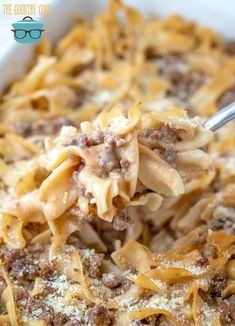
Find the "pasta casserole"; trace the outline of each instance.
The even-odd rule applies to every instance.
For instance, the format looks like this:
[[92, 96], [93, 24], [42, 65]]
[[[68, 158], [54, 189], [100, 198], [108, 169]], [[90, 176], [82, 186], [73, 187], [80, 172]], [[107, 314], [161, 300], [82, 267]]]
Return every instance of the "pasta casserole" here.
[[233, 123], [228, 124], [215, 134], [203, 127], [204, 120], [219, 109], [235, 100], [235, 43], [223, 40], [213, 31], [174, 15], [161, 19], [154, 17], [144, 18], [141, 13], [117, 0], [111, 0], [106, 11], [97, 16], [91, 21], [78, 17], [72, 30], [60, 40], [55, 48], [45, 39], [36, 47], [34, 63], [26, 74], [7, 87], [0, 101], [0, 288], [1, 302], [0, 325], [24, 326], [130, 326], [153, 325], [166, 326], [179, 325], [214, 326], [235, 325], [235, 136]]

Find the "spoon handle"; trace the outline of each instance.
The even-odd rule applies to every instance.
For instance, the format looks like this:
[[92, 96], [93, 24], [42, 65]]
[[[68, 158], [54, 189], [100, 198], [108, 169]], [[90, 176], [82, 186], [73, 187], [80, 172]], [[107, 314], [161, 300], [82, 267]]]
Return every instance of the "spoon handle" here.
[[220, 110], [209, 118], [204, 122], [204, 127], [209, 130], [214, 131], [218, 130], [221, 127], [228, 122], [235, 118], [235, 102], [232, 103], [221, 110]]

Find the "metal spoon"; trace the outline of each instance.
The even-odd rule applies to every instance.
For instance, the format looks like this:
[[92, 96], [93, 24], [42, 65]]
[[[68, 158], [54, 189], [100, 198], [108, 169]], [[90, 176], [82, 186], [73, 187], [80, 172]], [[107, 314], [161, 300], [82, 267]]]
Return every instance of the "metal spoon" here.
[[221, 127], [233, 119], [235, 119], [235, 102], [232, 103], [221, 110], [220, 110], [209, 118], [204, 122], [204, 127], [209, 130], [214, 131], [218, 130]]

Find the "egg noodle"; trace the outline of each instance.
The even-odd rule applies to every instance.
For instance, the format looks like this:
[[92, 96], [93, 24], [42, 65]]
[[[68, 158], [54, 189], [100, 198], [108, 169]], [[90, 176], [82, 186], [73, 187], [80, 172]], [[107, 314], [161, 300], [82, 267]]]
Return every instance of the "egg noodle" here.
[[155, 17], [144, 18], [140, 13], [117, 0], [111, 0], [106, 11], [90, 21], [78, 16], [73, 29], [53, 48], [45, 38], [36, 48], [35, 62], [24, 76], [13, 82], [5, 91], [0, 101], [0, 271], [0, 290], [1, 300], [0, 325], [24, 326], [72, 326], [81, 325], [94, 326], [189, 325], [204, 326], [235, 325], [235, 128], [232, 122], [214, 134], [203, 127], [203, 121], [217, 110], [235, 100], [235, 43], [223, 41], [215, 32], [175, 15], [162, 19]]

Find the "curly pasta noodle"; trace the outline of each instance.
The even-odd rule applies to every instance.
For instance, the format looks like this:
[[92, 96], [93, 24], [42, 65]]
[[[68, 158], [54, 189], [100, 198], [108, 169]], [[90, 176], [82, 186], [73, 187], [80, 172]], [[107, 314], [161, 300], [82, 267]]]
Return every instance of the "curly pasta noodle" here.
[[117, 0], [111, 0], [106, 11], [89, 21], [79, 16], [74, 27], [54, 48], [44, 39], [36, 49], [35, 61], [30, 71], [9, 86], [1, 98], [0, 109], [0, 233], [1, 246], [0, 287], [1, 302], [0, 325], [25, 326], [102, 326], [179, 325], [214, 326], [235, 325], [235, 143], [234, 124], [230, 123], [215, 134], [203, 128], [203, 121], [218, 109], [235, 100], [235, 43], [224, 42], [215, 32], [175, 15], [162, 19], [156, 17], [148, 18]]

